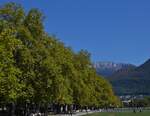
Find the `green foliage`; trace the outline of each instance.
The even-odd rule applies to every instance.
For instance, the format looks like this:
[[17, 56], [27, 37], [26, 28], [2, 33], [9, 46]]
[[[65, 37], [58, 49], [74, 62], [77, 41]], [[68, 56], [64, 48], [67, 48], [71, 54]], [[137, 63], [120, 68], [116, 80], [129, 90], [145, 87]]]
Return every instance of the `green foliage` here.
[[98, 107], [114, 105], [113, 106], [119, 105], [119, 100], [114, 96], [113, 92], [109, 83], [100, 77], [96, 75], [96, 73], [92, 66], [90, 58], [90, 54], [86, 51], [82, 50], [78, 53], [74, 53], [71, 49], [65, 46], [62, 42], [58, 41], [55, 37], [47, 35], [44, 31], [43, 22], [43, 14], [36, 9], [32, 9], [25, 15], [23, 8], [19, 5], [14, 3], [9, 3], [0, 8], [0, 102], [4, 101], [9, 102], [15, 101], [18, 102], [20, 101], [23, 102], [48, 103], [67, 104], [77, 104], [81, 106], [96, 106]]
[[150, 107], [150, 97], [143, 97], [145, 98], [137, 99], [132, 100], [131, 104], [132, 106], [141, 107]]

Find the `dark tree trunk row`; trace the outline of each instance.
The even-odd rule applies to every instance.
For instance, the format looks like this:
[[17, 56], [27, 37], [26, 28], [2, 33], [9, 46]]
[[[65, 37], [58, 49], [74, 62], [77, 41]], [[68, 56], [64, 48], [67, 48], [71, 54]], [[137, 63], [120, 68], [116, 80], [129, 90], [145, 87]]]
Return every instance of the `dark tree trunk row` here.
[[95, 109], [99, 109], [97, 108], [92, 106], [90, 107], [86, 106], [82, 107], [79, 105], [73, 104], [75, 105], [61, 104], [48, 104], [50, 105], [46, 104], [42, 104], [28, 103], [10, 103], [4, 106], [0, 105], [0, 109], [1, 107], [2, 111], [0, 111], [0, 116], [32, 116], [32, 114], [38, 114], [39, 112], [39, 116], [48, 116], [49, 113], [56, 114], [71, 114], [71, 115], [78, 110], [82, 112], [83, 109], [87, 111], [88, 114], [88, 109], [94, 110]]

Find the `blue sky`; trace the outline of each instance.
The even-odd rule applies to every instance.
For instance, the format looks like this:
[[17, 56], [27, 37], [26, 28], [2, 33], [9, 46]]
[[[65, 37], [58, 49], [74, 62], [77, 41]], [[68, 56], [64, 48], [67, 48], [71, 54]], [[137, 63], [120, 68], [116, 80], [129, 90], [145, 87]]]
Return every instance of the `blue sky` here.
[[21, 3], [27, 12], [31, 8], [38, 8], [45, 14], [46, 18], [44, 22], [46, 31], [51, 34], [55, 34], [56, 36], [68, 46], [71, 46], [75, 51], [79, 51], [80, 49], [84, 49], [88, 50], [91, 54], [92, 61], [109, 61], [130, 63], [137, 64], [137, 65], [142, 63], [150, 57], [150, 0], [0, 0], [0, 4], [2, 4], [10, 1], [13, 2]]

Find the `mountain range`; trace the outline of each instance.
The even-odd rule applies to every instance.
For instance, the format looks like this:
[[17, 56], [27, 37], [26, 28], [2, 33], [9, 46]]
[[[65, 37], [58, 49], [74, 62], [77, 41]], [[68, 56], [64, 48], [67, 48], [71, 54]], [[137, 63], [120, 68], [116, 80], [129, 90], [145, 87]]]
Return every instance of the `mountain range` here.
[[107, 77], [111, 76], [111, 75], [119, 70], [124, 69], [128, 69], [132, 68], [130, 69], [137, 67], [135, 65], [122, 63], [118, 63], [103, 61], [105, 62], [102, 61], [100, 61], [93, 64], [93, 65], [99, 75], [101, 75], [105, 77]]
[[[139, 94], [146, 95], [150, 95], [150, 59], [146, 61], [146, 62], [139, 66], [137, 66], [130, 64], [126, 64], [120, 63], [118, 64], [110, 62], [110, 65], [106, 63], [106, 64], [108, 65], [102, 65], [105, 64], [105, 63], [99, 64], [100, 62], [98, 64], [94, 65], [96, 69], [98, 74], [105, 76], [110, 82], [111, 83], [114, 90], [117, 95], [141, 95]], [[107, 74], [106, 76], [107, 73], [106, 73], [108, 69], [109, 69], [113, 72], [108, 71], [108, 76]], [[105, 71], [101, 69], [106, 69]], [[104, 71], [105, 73], [103, 73]]]

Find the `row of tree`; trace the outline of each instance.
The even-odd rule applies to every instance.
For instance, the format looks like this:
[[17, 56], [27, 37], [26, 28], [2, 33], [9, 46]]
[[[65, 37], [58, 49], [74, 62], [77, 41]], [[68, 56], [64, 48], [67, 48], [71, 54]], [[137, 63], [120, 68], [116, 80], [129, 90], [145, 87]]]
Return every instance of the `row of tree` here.
[[110, 84], [105, 80], [97, 75], [94, 68], [92, 66], [90, 59], [90, 55], [86, 50], [82, 50], [76, 53], [69, 47], [67, 47], [55, 37], [49, 35], [44, 31], [43, 20], [43, 14], [37, 9], [32, 9], [28, 12], [25, 12], [23, 8], [19, 5], [14, 3], [9, 3], [0, 7], [0, 102], [1, 106], [10, 103], [18, 104], [19, 105], [27, 103], [42, 104], [46, 107], [48, 103], [53, 104], [61, 105], [68, 104], [75, 104], [81, 107], [86, 106], [102, 107], [107, 106], [115, 106], [119, 105], [119, 101], [114, 95]]
[[136, 99], [132, 100], [130, 104], [130, 106], [137, 107], [150, 107], [150, 97], [143, 97], [145, 98]]

